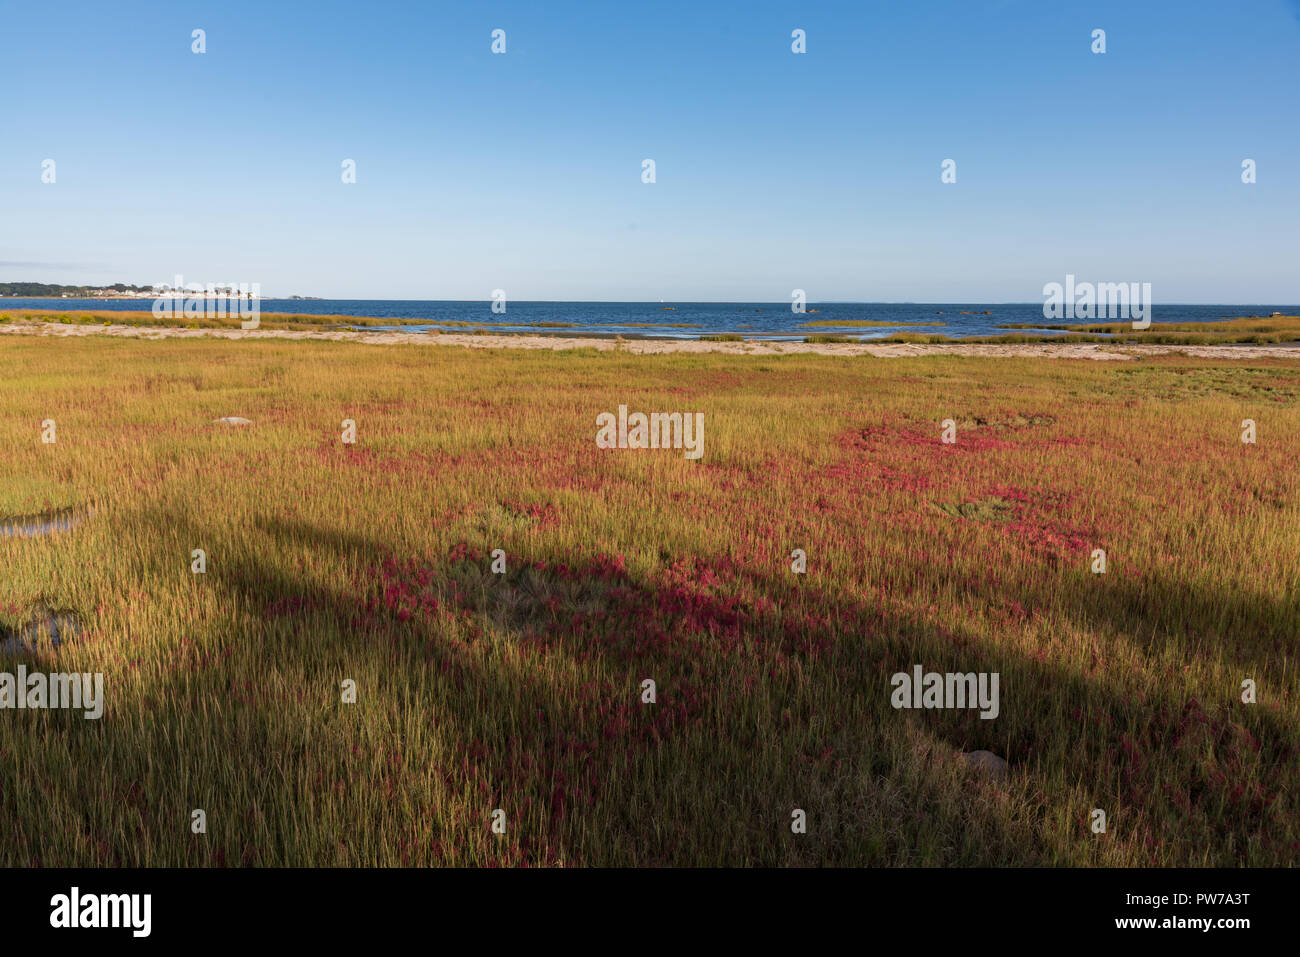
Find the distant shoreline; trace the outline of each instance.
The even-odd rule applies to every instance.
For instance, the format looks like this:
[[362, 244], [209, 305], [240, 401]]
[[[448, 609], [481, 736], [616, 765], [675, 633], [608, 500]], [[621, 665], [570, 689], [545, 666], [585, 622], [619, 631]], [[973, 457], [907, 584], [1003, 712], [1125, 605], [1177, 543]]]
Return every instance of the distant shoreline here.
[[[762, 304], [788, 311], [789, 303], [783, 300], [718, 300], [530, 299], [512, 299], [513, 304], [652, 305], [674, 308], [693, 305], [720, 306], [746, 306]], [[947, 300], [943, 301], [901, 300], [809, 300], [807, 312], [816, 313], [821, 306], [833, 306], [992, 307], [1042, 306], [1040, 298], [1027, 300], [985, 301]], [[490, 305], [492, 299], [424, 299], [369, 297], [357, 298], [290, 295], [286, 296], [259, 295], [252, 298], [265, 301], [440, 303]], [[19, 300], [65, 301], [71, 304], [110, 301], [148, 301], [171, 293], [151, 293], [143, 296], [120, 295], [64, 297], [60, 296], [12, 295], [0, 293], [0, 302]], [[1236, 309], [1243, 303], [1186, 301], [1157, 303], [1160, 308], [1167, 309], [1183, 307]], [[182, 291], [175, 294], [181, 297], [204, 296], [208, 293]], [[1258, 307], [1277, 305], [1266, 303], [1244, 303]]]
[[[241, 297], [197, 292], [187, 292], [172, 294], [124, 295], [89, 296], [68, 297], [58, 296], [9, 296], [0, 294], [0, 303], [8, 301], [43, 301], [64, 302], [77, 305], [107, 302], [130, 302], [149, 303], [158, 298], [237, 299]], [[284, 297], [281, 301], [325, 301], [316, 297]], [[274, 300], [278, 297], [252, 296], [243, 296], [244, 301], [251, 299], [255, 301]]]

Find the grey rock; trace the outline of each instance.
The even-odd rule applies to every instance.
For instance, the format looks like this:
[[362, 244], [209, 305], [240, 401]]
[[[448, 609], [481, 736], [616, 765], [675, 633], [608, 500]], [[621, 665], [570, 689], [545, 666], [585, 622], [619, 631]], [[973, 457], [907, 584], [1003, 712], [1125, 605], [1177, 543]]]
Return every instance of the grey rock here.
[[230, 426], [243, 426], [252, 424], [250, 419], [234, 416], [228, 416], [213, 420], [213, 424], [222, 424]]
[[968, 753], [960, 753], [960, 757], [971, 767], [976, 770], [987, 773], [996, 778], [1005, 777], [1009, 771], [1009, 766], [1007, 761], [987, 750], [979, 750]]

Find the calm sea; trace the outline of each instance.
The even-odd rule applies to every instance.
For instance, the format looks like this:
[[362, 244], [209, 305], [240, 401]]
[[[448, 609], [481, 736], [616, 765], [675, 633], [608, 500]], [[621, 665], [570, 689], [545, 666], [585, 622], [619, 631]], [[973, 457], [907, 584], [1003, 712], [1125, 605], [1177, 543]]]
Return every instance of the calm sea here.
[[[401, 325], [407, 331], [435, 330], [458, 331], [451, 323], [489, 323], [491, 331], [693, 338], [710, 334], [738, 334], [757, 339], [800, 339], [813, 333], [872, 339], [908, 331], [943, 334], [954, 338], [1002, 333], [1001, 324], [1044, 323], [1042, 302], [1005, 304], [843, 303], [808, 303], [806, 314], [793, 314], [789, 303], [591, 302], [509, 302], [505, 314], [493, 314], [489, 301], [323, 300], [261, 300], [261, 312], [426, 320], [416, 325]], [[1210, 322], [1239, 316], [1268, 315], [1272, 312], [1300, 315], [1300, 306], [1280, 304], [1215, 305], [1156, 305], [1152, 309], [1152, 321]], [[69, 310], [149, 310], [151, 300], [60, 300], [0, 298], [0, 313], [23, 308]], [[854, 320], [873, 320], [892, 325], [866, 328], [838, 324]], [[916, 327], [914, 323], [942, 323]]]

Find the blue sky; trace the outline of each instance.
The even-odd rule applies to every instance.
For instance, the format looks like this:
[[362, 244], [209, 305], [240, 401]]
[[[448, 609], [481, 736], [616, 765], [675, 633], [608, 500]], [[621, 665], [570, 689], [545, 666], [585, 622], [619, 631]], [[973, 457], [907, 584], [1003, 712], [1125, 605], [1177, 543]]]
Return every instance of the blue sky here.
[[[0, 280], [62, 282], [260, 281], [264, 294], [354, 298], [486, 299], [499, 287], [512, 299], [786, 300], [799, 287], [813, 300], [1039, 301], [1047, 281], [1151, 281], [1156, 302], [1300, 303], [1300, 1], [1067, 3], [1030, 0], [925, 3], [603, 2], [489, 3], [51, 2], [6, 4], [0, 42]], [[792, 29], [807, 31], [807, 54], [791, 53]], [[490, 53], [494, 28], [506, 30], [507, 54]], [[1106, 30], [1107, 53], [1090, 52], [1092, 29]], [[191, 30], [206, 30], [207, 53], [191, 53]], [[1256, 160], [1258, 182], [1241, 183], [1242, 159]], [[941, 162], [956, 160], [957, 183], [940, 183]], [[357, 183], [342, 184], [340, 163], [356, 160]], [[641, 183], [642, 159], [655, 159], [657, 182]], [[55, 159], [57, 182], [41, 183], [41, 162]]]

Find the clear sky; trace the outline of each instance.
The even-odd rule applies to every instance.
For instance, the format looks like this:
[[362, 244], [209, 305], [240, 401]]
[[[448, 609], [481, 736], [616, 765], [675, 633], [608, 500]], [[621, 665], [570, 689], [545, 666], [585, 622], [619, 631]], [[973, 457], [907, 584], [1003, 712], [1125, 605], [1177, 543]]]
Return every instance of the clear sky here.
[[[172, 2], [7, 2], [0, 18], [0, 279], [74, 283], [260, 281], [264, 294], [358, 298], [486, 299], [499, 287], [512, 299], [786, 300], [799, 287], [813, 300], [1038, 301], [1051, 280], [1149, 281], [1158, 302], [1300, 303], [1300, 0], [1113, 2], [629, 2]], [[1257, 161], [1257, 183], [1240, 182], [1244, 158]], [[793, 29], [806, 30], [807, 54], [791, 53]], [[356, 160], [356, 184], [341, 183], [342, 160]], [[940, 183], [943, 160], [955, 159], [957, 183]], [[191, 53], [193, 29], [206, 30], [206, 54]], [[506, 30], [506, 54], [490, 52], [495, 28]], [[1095, 28], [1106, 30], [1106, 54], [1090, 52]], [[644, 158], [656, 161], [656, 183], [640, 181]], [[55, 159], [55, 184], [41, 183], [43, 160]]]

